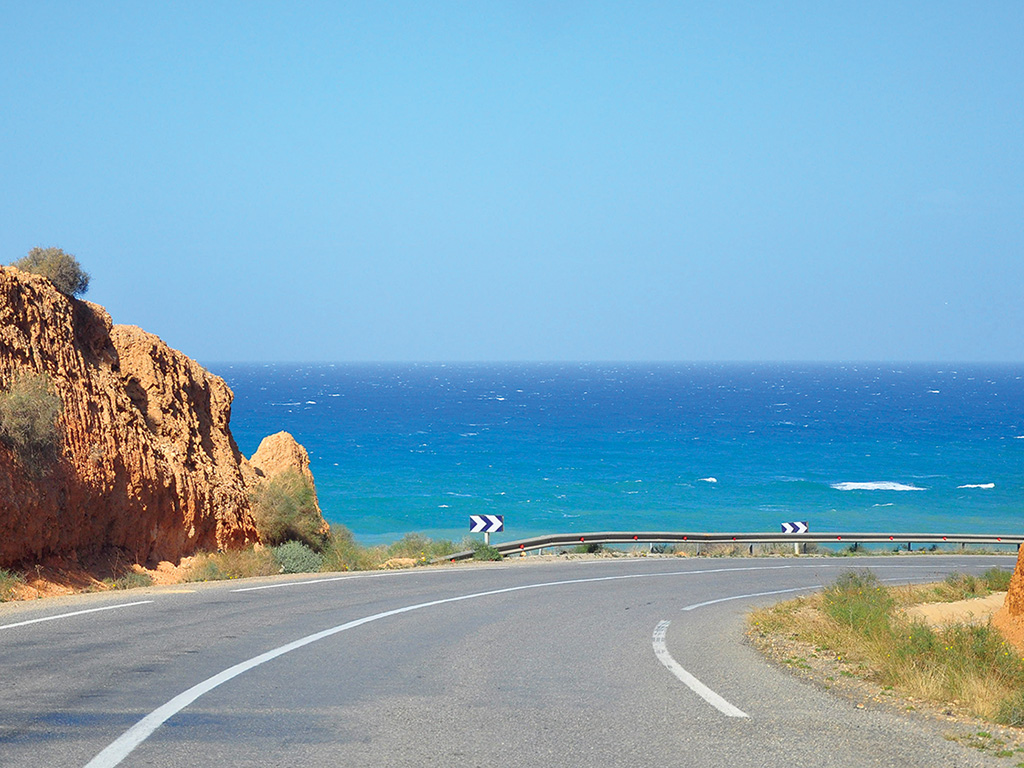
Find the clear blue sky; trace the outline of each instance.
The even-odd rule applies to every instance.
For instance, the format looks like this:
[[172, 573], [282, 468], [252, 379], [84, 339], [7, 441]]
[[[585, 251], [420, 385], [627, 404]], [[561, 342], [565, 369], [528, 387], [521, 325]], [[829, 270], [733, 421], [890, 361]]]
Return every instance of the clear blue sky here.
[[117, 322], [141, 325], [199, 360], [886, 360], [1023, 361], [1024, 344], [1024, 2], [477, 3], [31, 2], [0, 1], [0, 258], [9, 263], [37, 245], [56, 245], [76, 255], [94, 279], [88, 298], [106, 305]]

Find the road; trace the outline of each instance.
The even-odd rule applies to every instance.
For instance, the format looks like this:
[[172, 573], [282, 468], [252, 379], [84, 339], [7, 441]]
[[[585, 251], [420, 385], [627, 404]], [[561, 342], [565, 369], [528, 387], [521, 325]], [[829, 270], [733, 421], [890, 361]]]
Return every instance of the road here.
[[978, 573], [995, 565], [1013, 568], [1014, 558], [916, 555], [861, 558], [625, 559], [426, 568], [402, 572], [270, 579], [136, 590], [0, 606], [0, 766], [377, 766], [634, 766], [639, 765], [756, 767], [979, 766], [1011, 764], [945, 740], [939, 725], [853, 704], [769, 666], [743, 640], [744, 615], [750, 608], [813, 589], [852, 567], [873, 569], [884, 581], [930, 581], [954, 571]]

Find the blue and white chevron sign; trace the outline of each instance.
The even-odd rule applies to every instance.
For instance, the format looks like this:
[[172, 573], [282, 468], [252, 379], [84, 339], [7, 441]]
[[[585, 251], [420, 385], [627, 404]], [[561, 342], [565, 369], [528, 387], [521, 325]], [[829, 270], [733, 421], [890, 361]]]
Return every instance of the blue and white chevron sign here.
[[487, 533], [494, 533], [503, 531], [503, 516], [497, 515], [484, 514], [482, 515], [470, 515], [470, 533], [482, 532]]
[[809, 529], [809, 526], [807, 522], [783, 522], [781, 525], [783, 533], [789, 534], [798, 533], [807, 533]]

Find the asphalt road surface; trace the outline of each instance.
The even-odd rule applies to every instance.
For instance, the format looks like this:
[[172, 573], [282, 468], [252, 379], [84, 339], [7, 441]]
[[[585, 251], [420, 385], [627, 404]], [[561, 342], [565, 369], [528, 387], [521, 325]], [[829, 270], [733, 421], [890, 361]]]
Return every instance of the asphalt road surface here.
[[995, 565], [1012, 569], [1014, 557], [907, 556], [869, 558], [625, 559], [426, 568], [401, 572], [270, 579], [136, 590], [0, 606], [0, 766], [228, 766], [699, 766], [736, 768], [1013, 765], [943, 739], [944, 725], [871, 707], [863, 709], [766, 664], [743, 640], [744, 616], [751, 609], [831, 582], [843, 569], [871, 567], [883, 581], [931, 581], [954, 571], [979, 573]]

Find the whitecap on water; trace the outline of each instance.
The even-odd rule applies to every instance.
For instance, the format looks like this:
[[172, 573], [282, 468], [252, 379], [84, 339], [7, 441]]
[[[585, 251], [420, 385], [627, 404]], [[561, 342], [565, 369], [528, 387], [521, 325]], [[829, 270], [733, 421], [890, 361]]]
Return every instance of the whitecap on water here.
[[982, 484], [970, 484], [960, 485], [956, 487], [959, 489], [993, 489], [996, 485], [993, 483], [986, 483]]
[[921, 487], [894, 482], [884, 481], [878, 482], [845, 482], [835, 483], [830, 486], [834, 489], [842, 491], [866, 490], [907, 491], [923, 491], [927, 489]]
[[704, 482], [714, 484], [719, 481], [714, 477], [705, 477], [703, 478], [699, 478], [697, 482]]

